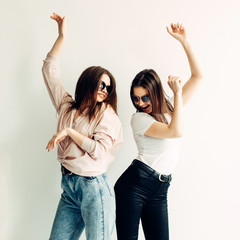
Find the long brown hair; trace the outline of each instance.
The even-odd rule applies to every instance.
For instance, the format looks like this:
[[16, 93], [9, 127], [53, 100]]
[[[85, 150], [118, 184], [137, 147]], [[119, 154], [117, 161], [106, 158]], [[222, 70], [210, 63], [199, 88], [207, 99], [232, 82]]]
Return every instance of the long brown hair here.
[[134, 101], [133, 98], [134, 93], [133, 91], [135, 87], [142, 87], [148, 90], [149, 95], [152, 106], [152, 111], [151, 115], [158, 121], [165, 123], [169, 123], [165, 116], [165, 114], [170, 114], [168, 115], [172, 116], [174, 108], [169, 100], [167, 95], [164, 91], [160, 78], [156, 72], [152, 69], [145, 69], [137, 74], [133, 80], [131, 86], [130, 93], [131, 99], [133, 104], [137, 110], [138, 111], [142, 111]]
[[68, 112], [74, 109], [78, 110], [80, 114], [87, 109], [86, 113], [89, 117], [89, 122], [98, 114], [102, 106], [103, 102], [97, 102], [97, 93], [100, 83], [100, 79], [103, 74], [107, 74], [109, 76], [111, 84], [111, 89], [107, 97], [104, 101], [107, 105], [109, 104], [117, 114], [117, 103], [116, 84], [115, 80], [112, 74], [107, 70], [99, 66], [91, 66], [82, 72], [80, 76], [76, 85], [75, 94], [75, 100], [70, 101], [70, 106], [67, 111]]

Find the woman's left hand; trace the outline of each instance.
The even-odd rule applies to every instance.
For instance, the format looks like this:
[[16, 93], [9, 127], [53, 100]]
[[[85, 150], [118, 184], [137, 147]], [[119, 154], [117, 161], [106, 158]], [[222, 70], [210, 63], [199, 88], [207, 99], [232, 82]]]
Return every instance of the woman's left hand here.
[[53, 150], [55, 149], [56, 145], [57, 144], [63, 140], [64, 140], [66, 136], [68, 136], [67, 128], [66, 128], [64, 129], [63, 129], [55, 134], [52, 138], [48, 143], [47, 147], [45, 148], [49, 151], [48, 152], [52, 149]]
[[52, 16], [49, 17], [52, 19], [56, 21], [58, 25], [58, 28], [59, 36], [65, 36], [66, 34], [66, 28], [65, 17], [63, 17], [60, 15], [55, 13], [54, 12]]
[[181, 42], [183, 42], [187, 40], [186, 31], [182, 24], [176, 23], [178, 24], [175, 24], [171, 23], [171, 30], [168, 26], [166, 27], [169, 34], [176, 39]]

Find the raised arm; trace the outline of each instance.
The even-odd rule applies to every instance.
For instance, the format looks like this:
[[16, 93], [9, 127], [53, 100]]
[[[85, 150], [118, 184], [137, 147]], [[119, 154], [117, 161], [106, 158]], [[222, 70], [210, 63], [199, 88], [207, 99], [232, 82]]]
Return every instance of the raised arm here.
[[182, 137], [183, 133], [183, 111], [182, 92], [181, 81], [179, 77], [173, 76], [169, 76], [168, 79], [168, 83], [174, 94], [174, 109], [172, 118], [170, 124], [163, 123], [156, 121], [152, 124], [148, 130], [143, 134], [150, 137], [159, 138], [175, 138]]
[[58, 33], [59, 31], [58, 37], [49, 53], [44, 61], [44, 63], [42, 69], [43, 77], [50, 97], [54, 106], [58, 113], [60, 109], [63, 99], [66, 94], [66, 92], [64, 88], [61, 83], [60, 78], [59, 57], [62, 48], [65, 35], [65, 18], [60, 16], [60, 15], [54, 13], [51, 17], [51, 18], [57, 22], [58, 26]]
[[183, 105], [187, 105], [186, 104], [191, 98], [196, 91], [202, 79], [202, 73], [199, 65], [192, 49], [187, 37], [186, 31], [182, 24], [176, 23], [178, 24], [171, 24], [171, 30], [168, 26], [167, 29], [168, 33], [173, 37], [179, 41], [183, 47], [187, 56], [191, 72], [191, 74], [190, 78], [185, 84], [182, 89], [182, 91]]
[[61, 52], [63, 45], [66, 33], [66, 30], [65, 17], [60, 16], [59, 14], [53, 13], [53, 15], [49, 17], [57, 22], [58, 26], [58, 37], [49, 53], [52, 55], [59, 56]]

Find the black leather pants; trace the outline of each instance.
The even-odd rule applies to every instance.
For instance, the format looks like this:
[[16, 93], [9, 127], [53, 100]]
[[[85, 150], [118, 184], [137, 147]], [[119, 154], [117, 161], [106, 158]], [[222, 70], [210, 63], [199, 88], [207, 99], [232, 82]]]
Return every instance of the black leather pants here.
[[138, 235], [139, 221], [141, 220], [144, 233], [146, 240], [169, 240], [168, 220], [167, 197], [168, 188], [170, 184], [167, 182], [162, 182], [156, 177], [148, 172], [144, 171], [144, 165], [148, 168], [145, 164], [140, 162], [142, 165], [140, 169], [139, 164], [139, 160], [137, 164], [131, 164], [128, 168], [120, 177], [117, 181], [114, 188], [116, 196], [116, 223], [118, 240], [138, 240]]

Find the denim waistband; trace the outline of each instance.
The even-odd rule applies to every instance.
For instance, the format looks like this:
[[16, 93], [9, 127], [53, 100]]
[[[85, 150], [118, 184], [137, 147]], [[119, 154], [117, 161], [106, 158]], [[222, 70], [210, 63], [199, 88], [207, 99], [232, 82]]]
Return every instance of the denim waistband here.
[[[73, 173], [62, 165], [61, 166], [61, 170], [62, 174], [67, 175], [77, 175]], [[96, 176], [81, 176], [89, 180], [92, 180], [96, 178]]]
[[130, 164], [136, 166], [140, 168], [144, 171], [149, 174], [153, 177], [158, 179], [159, 181], [164, 182], [171, 182], [172, 178], [171, 173], [170, 175], [166, 175], [162, 174], [159, 173], [149, 166], [142, 162], [136, 159], [134, 160], [133, 160], [132, 164]]

